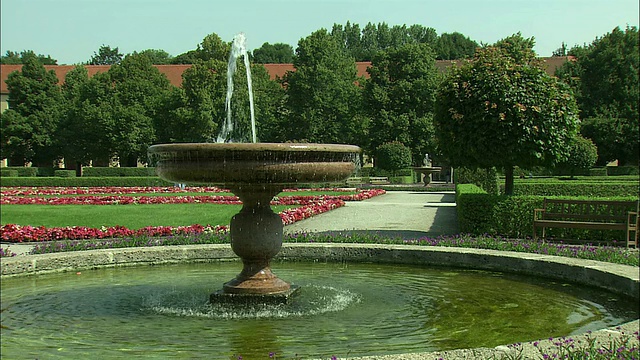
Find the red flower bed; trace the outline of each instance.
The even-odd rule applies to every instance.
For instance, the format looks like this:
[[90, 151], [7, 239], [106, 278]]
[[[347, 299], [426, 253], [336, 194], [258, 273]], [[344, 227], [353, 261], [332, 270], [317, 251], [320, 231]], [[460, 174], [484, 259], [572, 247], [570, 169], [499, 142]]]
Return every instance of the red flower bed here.
[[[151, 236], [166, 236], [182, 234], [196, 234], [209, 231], [218, 233], [228, 231], [228, 227], [220, 225], [214, 226], [209, 225], [203, 226], [198, 224], [176, 227], [167, 226], [147, 227], [134, 230], [121, 226], [94, 228], [82, 227], [78, 226], [57, 228], [47, 228], [43, 226], [35, 227], [29, 225], [23, 226], [12, 224], [5, 224], [0, 228], [0, 238], [6, 242], [31, 242], [61, 240], [114, 238], [146, 235]], [[304, 206], [285, 210], [279, 214], [285, 225], [308, 218], [314, 215], [326, 212], [344, 205], [344, 201], [337, 199], [332, 199], [317, 202]]]
[[[3, 188], [0, 204], [44, 204], [55, 205], [78, 204], [103, 205], [110, 204], [156, 204], [197, 203], [242, 204], [237, 197], [208, 195], [198, 196], [127, 196], [118, 194], [147, 193], [172, 193], [187, 192], [178, 188], [104, 188]], [[219, 225], [213, 226], [196, 224], [188, 226], [172, 227], [168, 226], [148, 227], [133, 230], [122, 226], [91, 228], [78, 226], [55, 228], [24, 226], [13, 224], [7, 224], [0, 227], [0, 240], [7, 242], [31, 242], [61, 240], [117, 238], [147, 235], [148, 236], [165, 236], [181, 234], [196, 234], [204, 232], [227, 232], [229, 227]], [[353, 195], [326, 196], [286, 196], [273, 198], [272, 205], [299, 205], [299, 207], [285, 210], [279, 214], [284, 224], [287, 225], [342, 206], [348, 201], [359, 201], [385, 193], [384, 190], [372, 189], [359, 192]], [[196, 188], [190, 187], [188, 192], [223, 192], [219, 188]], [[45, 195], [85, 195], [81, 196], [51, 197], [37, 197]], [[89, 194], [113, 194], [115, 195], [94, 196]]]

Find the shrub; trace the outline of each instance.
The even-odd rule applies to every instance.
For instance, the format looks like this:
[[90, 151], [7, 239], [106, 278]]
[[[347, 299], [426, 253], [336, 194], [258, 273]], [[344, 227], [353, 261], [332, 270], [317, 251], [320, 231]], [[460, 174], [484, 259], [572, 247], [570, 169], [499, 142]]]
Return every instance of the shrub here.
[[3, 177], [18, 177], [19, 175], [18, 171], [17, 170], [9, 169], [3, 169], [1, 170], [0, 171], [0, 176]]
[[633, 175], [639, 175], [639, 167], [637, 166], [608, 166], [604, 169], [606, 169], [607, 175], [612, 176]]
[[579, 180], [573, 181], [569, 180], [565, 181], [555, 180], [557, 181], [538, 182], [534, 180], [530, 182], [517, 182], [514, 187], [514, 195], [562, 196], [581, 196], [600, 197], [623, 196], [638, 196], [638, 181], [630, 181], [626, 182], [622, 181], [612, 182], [599, 181], [595, 182], [587, 182]]
[[484, 190], [489, 194], [496, 195], [499, 193], [498, 180], [498, 174], [496, 168], [484, 169], [473, 169], [460, 167], [454, 170], [454, 183], [459, 184], [474, 184]]
[[601, 167], [597, 168], [593, 168], [589, 169], [589, 176], [606, 176], [608, 175], [608, 171], [607, 168]]
[[151, 167], [84, 167], [83, 170], [83, 176], [90, 177], [106, 177], [129, 176], [140, 177], [155, 176], [155, 168]]
[[572, 177], [576, 175], [584, 175], [589, 174], [589, 169], [595, 165], [598, 157], [597, 147], [592, 141], [581, 136], [577, 135], [573, 142], [569, 145], [568, 152], [568, 158], [556, 165], [557, 173], [563, 175], [569, 175]]
[[66, 177], [64, 178], [75, 177], [76, 175], [76, 174], [75, 170], [55, 170], [54, 172], [54, 176], [57, 177]]
[[396, 171], [410, 167], [412, 162], [411, 153], [411, 149], [399, 142], [395, 141], [396, 142], [391, 142], [378, 146], [376, 150], [376, 167], [392, 172], [394, 177], [396, 175]]
[[[498, 196], [488, 194], [477, 186], [470, 184], [456, 185], [456, 198], [458, 218], [458, 224], [460, 232], [476, 235], [488, 234], [516, 238], [533, 237], [533, 219], [534, 209], [542, 207], [545, 196], [529, 195]], [[547, 236], [562, 239], [577, 239], [599, 243], [624, 240], [625, 236], [622, 231], [612, 231], [573, 229], [557, 229], [547, 229]], [[605, 199], [625, 201], [638, 201], [637, 193], [633, 196], [588, 197], [564, 196], [559, 198], [584, 199]], [[635, 210], [630, 206], [629, 211]]]
[[483, 189], [473, 184], [458, 184], [456, 187], [456, 205], [458, 222], [458, 226], [461, 233], [479, 234], [488, 233], [492, 233], [491, 218], [491, 210], [495, 205], [496, 195], [490, 195]]
[[36, 177], [38, 173], [38, 168], [36, 167], [7, 167], [3, 169], [9, 170], [13, 170], [17, 171], [18, 175], [16, 176], [25, 177]]

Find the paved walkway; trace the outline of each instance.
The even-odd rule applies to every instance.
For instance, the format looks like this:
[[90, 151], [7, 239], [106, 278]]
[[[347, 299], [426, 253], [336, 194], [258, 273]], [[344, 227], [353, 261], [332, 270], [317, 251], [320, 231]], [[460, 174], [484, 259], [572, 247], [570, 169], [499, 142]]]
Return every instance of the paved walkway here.
[[[433, 237], [457, 233], [457, 223], [454, 191], [431, 192], [390, 191], [385, 194], [367, 200], [354, 202], [346, 202], [346, 206], [289, 225], [284, 228], [285, 233], [302, 232], [338, 232], [342, 233], [363, 232], [376, 232], [382, 235], [407, 239], [426, 236]], [[8, 249], [17, 254], [24, 254], [31, 250], [33, 246], [26, 244], [1, 244], [2, 249]]]
[[425, 236], [434, 237], [441, 235], [456, 234], [458, 230], [455, 203], [455, 195], [453, 191], [433, 192], [390, 191], [384, 194], [365, 201], [347, 202], [345, 206], [289, 225], [284, 228], [286, 233], [299, 232], [355, 232], [374, 231], [383, 235], [394, 236], [399, 236], [406, 239]]

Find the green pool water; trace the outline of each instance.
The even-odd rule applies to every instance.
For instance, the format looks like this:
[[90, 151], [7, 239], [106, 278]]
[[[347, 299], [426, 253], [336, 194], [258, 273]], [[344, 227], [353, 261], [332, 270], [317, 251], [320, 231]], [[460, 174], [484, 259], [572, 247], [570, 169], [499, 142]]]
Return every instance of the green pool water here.
[[323, 263], [276, 263], [274, 268], [278, 275], [302, 287], [301, 292], [290, 305], [276, 307], [226, 308], [208, 304], [208, 296], [239, 271], [240, 263], [233, 262], [114, 268], [27, 277], [3, 279], [1, 285], [2, 320], [1, 352], [4, 359], [22, 359], [88, 358], [95, 359], [127, 358], [214, 359], [268, 359], [271, 352], [278, 358], [320, 358], [420, 352], [473, 347], [486, 347], [571, 334], [619, 324], [638, 317], [638, 305], [629, 299], [593, 289], [546, 279], [522, 277], [494, 272], [398, 265]]

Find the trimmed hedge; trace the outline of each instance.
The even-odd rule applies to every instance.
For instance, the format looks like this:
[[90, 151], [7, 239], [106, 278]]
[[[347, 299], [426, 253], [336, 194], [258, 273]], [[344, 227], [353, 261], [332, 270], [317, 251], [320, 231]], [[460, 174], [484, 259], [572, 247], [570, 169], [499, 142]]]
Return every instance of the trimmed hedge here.
[[66, 187], [94, 187], [98, 186], [103, 187], [133, 187], [156, 186], [172, 186], [176, 184], [163, 180], [158, 177], [65, 177], [18, 177], [4, 178], [0, 178], [0, 186], [13, 187], [43, 187], [47, 186]]
[[639, 167], [637, 166], [607, 166], [606, 169], [607, 175], [611, 176], [632, 175], [636, 175], [636, 176], [640, 174]]
[[[525, 238], [533, 236], [533, 223], [534, 209], [543, 207], [544, 198], [601, 199], [628, 201], [638, 201], [637, 193], [633, 196], [588, 197], [584, 196], [550, 196], [528, 195], [498, 196], [489, 194], [473, 184], [456, 185], [456, 198], [458, 217], [458, 224], [461, 232], [477, 235], [485, 234], [498, 235], [513, 238]], [[547, 229], [547, 236], [559, 239], [574, 239], [600, 243], [618, 241], [623, 242], [626, 236], [623, 231], [614, 231], [571, 229]], [[636, 210], [629, 207], [629, 211]]]
[[490, 194], [496, 195], [499, 193], [498, 174], [496, 168], [484, 169], [473, 169], [461, 167], [454, 170], [454, 183], [459, 184], [474, 184], [483, 189]]
[[0, 172], [0, 176], [3, 177], [18, 177], [19, 175], [19, 174], [17, 170], [9, 169], [1, 169]]
[[[577, 196], [600, 197], [625, 196], [637, 196], [639, 192], [639, 183], [630, 181], [600, 182], [572, 181], [573, 180], [546, 182], [538, 182], [533, 180], [530, 182], [516, 182], [514, 185], [514, 191], [513, 195], [527, 195], [550, 196]], [[501, 185], [501, 193], [504, 193], [504, 185]]]
[[54, 176], [57, 177], [66, 177], [64, 178], [76, 177], [76, 174], [75, 170], [55, 170], [54, 172]]
[[590, 168], [589, 171], [588, 175], [591, 176], [607, 176], [608, 174], [608, 173], [606, 168]]
[[83, 177], [119, 177], [117, 176], [126, 177], [144, 177], [155, 176], [155, 167], [83, 167]]

